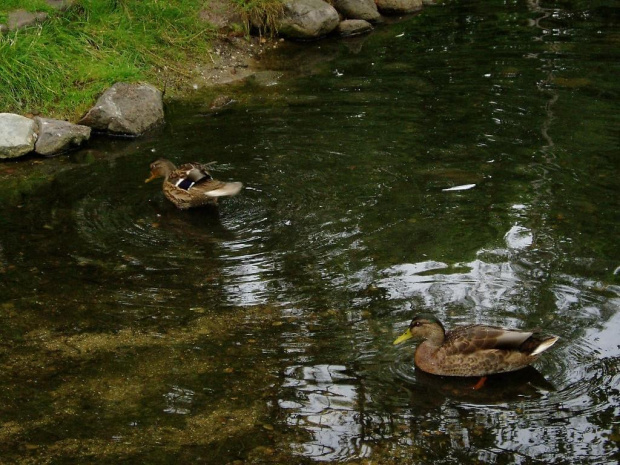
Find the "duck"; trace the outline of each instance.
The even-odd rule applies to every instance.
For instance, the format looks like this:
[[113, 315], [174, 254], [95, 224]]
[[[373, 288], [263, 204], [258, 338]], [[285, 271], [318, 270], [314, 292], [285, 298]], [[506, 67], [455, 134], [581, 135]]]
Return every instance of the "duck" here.
[[544, 334], [538, 330], [522, 330], [476, 324], [457, 327], [447, 332], [439, 319], [430, 314], [420, 314], [413, 318], [407, 330], [392, 343], [397, 345], [413, 338], [423, 339], [416, 349], [414, 356], [414, 365], [423, 371], [434, 375], [468, 377], [482, 377], [475, 389], [482, 387], [488, 375], [514, 371], [524, 368], [538, 359], [542, 353], [555, 344], [559, 338], [557, 336]]
[[162, 190], [166, 198], [172, 202], [176, 207], [183, 210], [208, 205], [216, 206], [219, 197], [236, 195], [240, 192], [243, 186], [241, 182], [225, 182], [214, 179], [208, 169], [216, 162], [211, 162], [207, 164], [194, 163], [186, 163], [177, 168], [171, 161], [164, 159], [159, 159], [150, 164], [151, 176], [145, 180], [145, 184], [157, 178], [164, 178]]

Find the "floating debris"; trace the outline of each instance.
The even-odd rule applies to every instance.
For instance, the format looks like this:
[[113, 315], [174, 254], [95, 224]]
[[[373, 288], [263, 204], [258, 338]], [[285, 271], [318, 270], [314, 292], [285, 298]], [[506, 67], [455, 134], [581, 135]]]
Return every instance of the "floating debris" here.
[[449, 188], [442, 189], [443, 192], [454, 191], [458, 191], [467, 190], [471, 189], [477, 185], [475, 184], [465, 184], [467, 185], [462, 185]]

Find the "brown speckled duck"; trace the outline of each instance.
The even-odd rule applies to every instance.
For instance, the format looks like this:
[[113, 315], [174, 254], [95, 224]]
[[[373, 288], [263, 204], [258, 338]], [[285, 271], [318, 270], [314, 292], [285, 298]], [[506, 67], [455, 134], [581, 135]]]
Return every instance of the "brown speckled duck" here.
[[186, 209], [208, 205], [217, 205], [218, 198], [224, 196], [232, 196], [238, 194], [243, 186], [241, 182], [224, 182], [213, 179], [208, 169], [212, 162], [206, 165], [195, 163], [184, 164], [177, 168], [173, 163], [165, 159], [158, 159], [150, 165], [151, 176], [144, 182], [149, 182], [154, 179], [164, 177], [163, 192], [166, 197], [180, 209]]
[[[425, 314], [415, 316], [406, 332], [394, 341], [395, 345], [416, 337], [425, 339], [416, 349], [414, 359], [415, 365], [421, 370], [435, 375], [485, 377], [491, 374], [514, 371], [525, 367], [535, 361], [544, 351], [548, 349], [559, 339], [555, 336], [542, 334], [538, 331], [525, 331], [492, 326], [480, 325], [460, 326], [447, 333], [439, 320], [432, 315]], [[479, 382], [481, 388], [484, 378]]]

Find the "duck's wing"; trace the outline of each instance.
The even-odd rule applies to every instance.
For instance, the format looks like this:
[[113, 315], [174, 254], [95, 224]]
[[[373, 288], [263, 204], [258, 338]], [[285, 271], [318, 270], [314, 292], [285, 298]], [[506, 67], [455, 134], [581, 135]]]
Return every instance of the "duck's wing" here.
[[206, 164], [192, 163], [186, 163], [177, 168], [174, 173], [178, 176], [188, 179], [194, 182], [198, 182], [204, 179], [213, 179], [208, 169], [213, 163]]
[[224, 182], [216, 180], [211, 180], [204, 183], [199, 184], [198, 187], [203, 191], [205, 195], [209, 197], [213, 197], [232, 196], [238, 194], [241, 190], [243, 186], [241, 182]]
[[180, 166], [171, 173], [168, 178], [168, 182], [181, 189], [188, 191], [201, 183], [209, 181], [213, 179], [205, 166], [197, 163], [187, 163]]
[[169, 181], [177, 187], [190, 192], [194, 195], [198, 195], [203, 194], [212, 198], [235, 195], [239, 193], [243, 186], [241, 182], [226, 182], [213, 179], [207, 168], [215, 162], [208, 163], [210, 164], [188, 163], [182, 165], [173, 172], [169, 177]]
[[532, 336], [533, 332], [509, 329], [499, 327], [482, 325], [472, 325], [457, 328], [447, 333], [443, 345], [447, 354], [451, 355], [459, 353], [466, 354], [480, 351], [497, 349], [502, 350], [519, 350], [523, 343]]

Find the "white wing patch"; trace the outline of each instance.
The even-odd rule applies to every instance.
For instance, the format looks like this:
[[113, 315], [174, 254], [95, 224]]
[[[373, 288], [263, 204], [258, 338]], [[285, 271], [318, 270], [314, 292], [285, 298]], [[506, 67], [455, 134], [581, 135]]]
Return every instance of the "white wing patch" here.
[[242, 182], [230, 182], [219, 188], [204, 193], [206, 196], [211, 197], [232, 196], [239, 193], [243, 186]]
[[543, 342], [530, 354], [533, 355], [538, 355], [546, 350], [556, 343], [555, 342], [559, 339], [558, 337], [554, 337]]
[[517, 347], [530, 337], [533, 333], [532, 332], [512, 331], [506, 330], [504, 333], [497, 337], [497, 341], [498, 345], [505, 345]]

